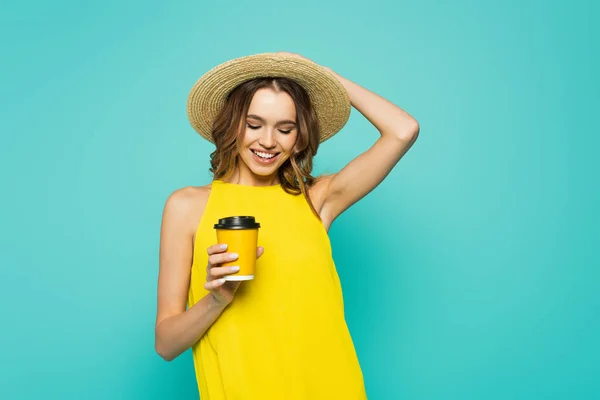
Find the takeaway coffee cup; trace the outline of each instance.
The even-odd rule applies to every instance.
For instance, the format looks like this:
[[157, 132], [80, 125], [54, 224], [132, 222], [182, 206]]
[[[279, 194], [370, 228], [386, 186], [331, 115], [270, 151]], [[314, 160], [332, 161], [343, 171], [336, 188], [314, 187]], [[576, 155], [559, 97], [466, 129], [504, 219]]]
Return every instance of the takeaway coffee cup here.
[[258, 242], [258, 231], [260, 224], [255, 221], [255, 217], [249, 216], [234, 216], [219, 219], [218, 223], [213, 226], [216, 231], [218, 243], [228, 245], [227, 252], [238, 253], [238, 258], [231, 262], [222, 263], [222, 267], [233, 266], [239, 266], [240, 270], [236, 273], [225, 276], [224, 279], [231, 281], [237, 281], [250, 280], [254, 278], [255, 270], [257, 246]]

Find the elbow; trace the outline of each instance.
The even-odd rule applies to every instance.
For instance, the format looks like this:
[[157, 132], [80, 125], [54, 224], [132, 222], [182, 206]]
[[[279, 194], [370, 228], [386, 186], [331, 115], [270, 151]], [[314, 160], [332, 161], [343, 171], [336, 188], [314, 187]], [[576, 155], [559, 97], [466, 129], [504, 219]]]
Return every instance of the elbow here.
[[417, 121], [413, 120], [411, 123], [405, 126], [400, 130], [396, 131], [394, 135], [398, 140], [404, 143], [414, 143], [418, 137], [420, 131], [420, 127]]
[[415, 139], [418, 135], [420, 131], [420, 126], [418, 122], [419, 121], [414, 120], [413, 131], [412, 130]]
[[163, 348], [158, 343], [158, 341], [155, 341], [154, 346], [154, 350], [160, 357], [161, 358], [166, 361], [172, 361], [175, 359]]
[[169, 340], [165, 340], [165, 333], [163, 328], [161, 330], [162, 322], [157, 322], [155, 326], [154, 337], [154, 348], [156, 353], [164, 360], [169, 362], [174, 360], [178, 355], [173, 353], [173, 352], [166, 343]]
[[415, 124], [413, 128], [410, 132], [410, 137], [411, 143], [414, 143], [417, 139], [420, 131], [420, 127], [417, 121], [415, 121]]
[[419, 123], [415, 120], [413, 120], [411, 124], [405, 131], [403, 137], [406, 140], [413, 142], [417, 139], [418, 135], [419, 135], [420, 129]]
[[171, 348], [170, 350], [167, 345], [166, 347], [163, 339], [162, 341], [160, 336], [157, 331], [155, 334], [155, 341], [154, 345], [155, 351], [162, 359], [169, 362], [174, 360], [178, 355], [173, 352]]
[[155, 344], [155, 350], [158, 355], [164, 360], [168, 362], [173, 361], [176, 357], [176, 355], [174, 355], [162, 347], [164, 346], [159, 345], [158, 340]]

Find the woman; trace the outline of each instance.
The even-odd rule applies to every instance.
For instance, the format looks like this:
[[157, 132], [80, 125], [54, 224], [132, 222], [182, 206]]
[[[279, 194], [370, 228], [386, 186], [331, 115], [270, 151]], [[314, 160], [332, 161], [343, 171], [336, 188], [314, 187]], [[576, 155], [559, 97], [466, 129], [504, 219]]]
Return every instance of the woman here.
[[[188, 187], [174, 191], [166, 201], [162, 221], [156, 328], [156, 350], [165, 360], [172, 360], [191, 347], [201, 399], [366, 399], [362, 373], [344, 318], [341, 286], [332, 258], [327, 232], [332, 222], [344, 211], [375, 188], [386, 176], [416, 140], [419, 130], [418, 122], [401, 109], [368, 90], [301, 56], [289, 53], [268, 53], [231, 60], [209, 71], [196, 83], [188, 99], [188, 115], [192, 125], [202, 136], [217, 146], [211, 157], [212, 183], [202, 187]], [[350, 104], [363, 114], [382, 135], [372, 146], [337, 173], [316, 178], [311, 176], [312, 161], [319, 144], [340, 130], [349, 118]], [[227, 243], [217, 243], [213, 227], [219, 218], [232, 215], [253, 215], [261, 225], [255, 279], [244, 282], [225, 280], [238, 269], [220, 265], [237, 257], [226, 249]]]

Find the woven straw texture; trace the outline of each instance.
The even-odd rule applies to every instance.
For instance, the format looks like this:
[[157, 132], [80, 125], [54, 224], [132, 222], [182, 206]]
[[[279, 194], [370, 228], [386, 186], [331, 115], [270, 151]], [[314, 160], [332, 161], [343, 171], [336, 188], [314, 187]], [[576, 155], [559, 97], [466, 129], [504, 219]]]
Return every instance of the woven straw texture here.
[[320, 142], [329, 139], [343, 127], [349, 119], [351, 106], [347, 91], [339, 81], [334, 76], [321, 66], [313, 62], [291, 56], [274, 53], [264, 53], [233, 59], [215, 67], [203, 75], [192, 88], [189, 94], [187, 104], [187, 114], [192, 127], [203, 137], [213, 143], [211, 130], [213, 120], [224, 105], [228, 94], [238, 85], [248, 80], [259, 77], [285, 77], [293, 80], [305, 88], [308, 93], [318, 118], [321, 132]]

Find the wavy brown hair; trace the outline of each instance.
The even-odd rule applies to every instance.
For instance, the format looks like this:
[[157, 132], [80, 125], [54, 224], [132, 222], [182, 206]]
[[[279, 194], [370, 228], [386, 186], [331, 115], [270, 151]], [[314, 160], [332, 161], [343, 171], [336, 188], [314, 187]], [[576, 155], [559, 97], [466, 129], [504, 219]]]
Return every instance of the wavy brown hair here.
[[246, 81], [235, 88], [229, 95], [225, 105], [221, 111], [215, 118], [212, 127], [212, 137], [217, 149], [211, 155], [211, 166], [210, 171], [216, 179], [223, 180], [229, 178], [238, 165], [240, 148], [245, 130], [245, 121], [253, 96], [259, 89], [268, 88], [278, 92], [283, 91], [290, 95], [296, 106], [297, 126], [297, 138], [290, 156], [280, 167], [277, 172], [282, 188], [288, 193], [296, 195], [304, 194], [314, 214], [318, 216], [307, 191], [315, 182], [317, 178], [312, 176], [313, 158], [316, 154], [319, 145], [320, 129], [316, 113], [313, 107], [308, 94], [302, 86], [290, 79], [265, 77]]

